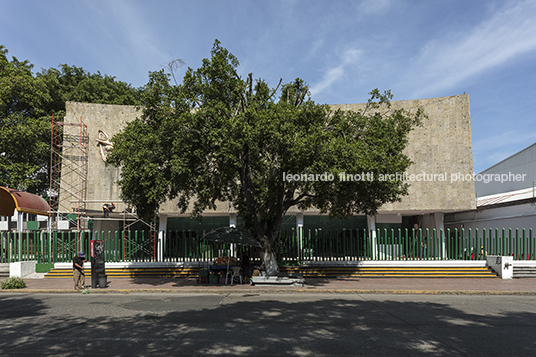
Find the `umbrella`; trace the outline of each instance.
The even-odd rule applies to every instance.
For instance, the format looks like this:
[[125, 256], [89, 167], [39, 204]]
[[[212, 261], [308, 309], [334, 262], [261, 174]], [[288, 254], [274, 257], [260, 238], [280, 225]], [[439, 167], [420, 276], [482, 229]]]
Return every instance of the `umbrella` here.
[[[216, 242], [221, 243], [227, 243], [243, 245], [251, 246], [260, 247], [259, 242], [254, 238], [252, 234], [247, 231], [243, 230], [233, 227], [221, 227], [211, 231], [203, 236], [202, 239]], [[230, 258], [227, 261], [227, 273], [229, 270]], [[229, 256], [230, 254], [230, 248], [229, 250]]]
[[209, 232], [202, 237], [202, 239], [216, 242], [221, 243], [231, 243], [250, 246], [260, 247], [260, 243], [254, 238], [252, 234], [247, 231], [243, 230], [233, 227], [220, 227]]

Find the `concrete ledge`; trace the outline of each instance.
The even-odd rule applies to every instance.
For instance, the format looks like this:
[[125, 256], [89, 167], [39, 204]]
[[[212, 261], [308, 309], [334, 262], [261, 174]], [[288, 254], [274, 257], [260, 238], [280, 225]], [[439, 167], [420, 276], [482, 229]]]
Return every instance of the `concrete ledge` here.
[[536, 260], [515, 260], [513, 263], [516, 268], [519, 267], [536, 267]]
[[502, 279], [513, 279], [513, 257], [509, 256], [503, 256], [491, 255], [487, 257], [487, 262], [488, 266], [492, 268]]
[[392, 260], [394, 261], [386, 260], [376, 260], [374, 261], [306, 261], [302, 262], [302, 267], [340, 266], [345, 267], [349, 266], [354, 267], [429, 267], [483, 267], [487, 266], [486, 260], [469, 261], [455, 260]]
[[[300, 267], [312, 268], [313, 267], [335, 266], [346, 267], [487, 267], [487, 260], [475, 261], [443, 260], [432, 261], [422, 260], [406, 260], [384, 261], [379, 261], [327, 261], [323, 262], [319, 261], [304, 261]], [[106, 262], [106, 268], [115, 269], [158, 268], [207, 268], [212, 263], [202, 262]], [[66, 263], [55, 263], [53, 268], [60, 269], [72, 269], [72, 262]], [[516, 261], [516, 267], [521, 262]], [[529, 264], [536, 265], [536, 261]], [[90, 267], [90, 263], [88, 262], [86, 267]]]
[[18, 277], [22, 278], [32, 274], [36, 274], [36, 267], [37, 261], [22, 261], [24, 262], [20, 262], [10, 263], [10, 277]]
[[266, 286], [302, 286], [305, 284], [305, 280], [302, 275], [296, 274], [287, 274], [289, 275], [269, 276], [255, 276], [251, 277], [251, 281], [255, 286], [259, 285]]
[[[207, 267], [212, 264], [200, 262], [106, 262], [105, 264], [106, 268], [113, 269], [138, 269], [147, 268], [190, 268]], [[54, 266], [55, 269], [72, 269], [72, 262], [67, 263], [55, 263]], [[91, 264], [92, 263], [88, 262], [83, 266], [86, 268], [90, 268]]]

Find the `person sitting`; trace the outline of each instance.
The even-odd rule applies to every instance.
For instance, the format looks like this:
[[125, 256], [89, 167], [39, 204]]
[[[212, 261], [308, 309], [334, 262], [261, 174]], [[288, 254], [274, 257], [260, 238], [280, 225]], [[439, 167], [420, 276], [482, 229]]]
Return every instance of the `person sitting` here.
[[250, 260], [249, 256], [245, 253], [244, 253], [241, 260], [242, 274], [244, 279], [244, 283], [248, 284], [250, 279], [251, 272], [250, 271], [251, 267], [250, 264]]

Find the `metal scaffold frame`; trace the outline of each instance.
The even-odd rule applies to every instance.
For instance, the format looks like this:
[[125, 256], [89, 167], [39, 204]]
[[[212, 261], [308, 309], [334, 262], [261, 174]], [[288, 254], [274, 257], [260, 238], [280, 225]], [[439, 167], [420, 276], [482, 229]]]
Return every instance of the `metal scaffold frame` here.
[[[67, 123], [55, 120], [52, 115], [51, 126], [51, 151], [49, 196], [50, 212], [49, 220], [51, 229], [58, 229], [58, 221], [67, 220], [76, 225], [76, 229], [80, 231], [85, 228], [82, 219], [86, 214], [86, 202], [88, 163], [88, 146], [89, 142], [87, 125], [83, 121], [81, 116], [79, 123]], [[63, 198], [59, 200], [60, 194]]]
[[[150, 223], [148, 223], [139, 217], [128, 209], [123, 212], [123, 223], [122, 238], [124, 247], [130, 246], [130, 242], [131, 238], [130, 235], [132, 226], [139, 222], [141, 222], [149, 227], [150, 236], [150, 240], [142, 244], [135, 243], [136, 247], [135, 249], [149, 249], [150, 254], [153, 259], [157, 259], [157, 243], [156, 228], [156, 224], [154, 220]], [[125, 249], [123, 253], [123, 259], [127, 259], [127, 250]], [[127, 220], [132, 221], [127, 224]]]

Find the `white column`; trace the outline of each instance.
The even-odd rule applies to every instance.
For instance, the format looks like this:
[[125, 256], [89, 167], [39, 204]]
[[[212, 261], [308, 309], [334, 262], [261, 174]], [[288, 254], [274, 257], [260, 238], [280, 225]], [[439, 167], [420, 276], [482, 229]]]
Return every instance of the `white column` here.
[[166, 240], [167, 220], [167, 215], [163, 214], [159, 214], [159, 229], [158, 238], [157, 253], [158, 261], [162, 262], [164, 259], [164, 253]]
[[441, 244], [441, 258], [445, 259], [446, 257], [446, 240], [444, 226], [444, 214], [441, 212], [438, 212], [434, 213], [434, 224], [436, 231], [437, 236], [440, 238]]
[[230, 213], [229, 216], [229, 226], [235, 228], [236, 228], [237, 216], [237, 214], [235, 213]]
[[[229, 213], [229, 226], [235, 228], [236, 228], [236, 223], [237, 217], [236, 213]], [[229, 254], [231, 256], [235, 256], [236, 248], [236, 244], [230, 244], [231, 250]]]
[[296, 235], [298, 247], [298, 258], [301, 259], [303, 252], [303, 237], [304, 231], [303, 233], [304, 221], [304, 217], [303, 213], [298, 213], [296, 216]]
[[375, 216], [367, 216], [367, 220], [369, 241], [369, 246], [371, 247], [371, 251], [372, 259], [376, 259], [377, 257], [377, 252], [378, 248], [377, 244], [376, 227], [376, 223]]
[[23, 261], [22, 260], [22, 235], [23, 227], [24, 213], [20, 212], [18, 212], [17, 219], [17, 225], [18, 237], [19, 243], [18, 241], [19, 257], [19, 262]]
[[20, 212], [18, 212], [17, 217], [17, 229], [18, 233], [22, 233], [23, 229], [24, 213]]

